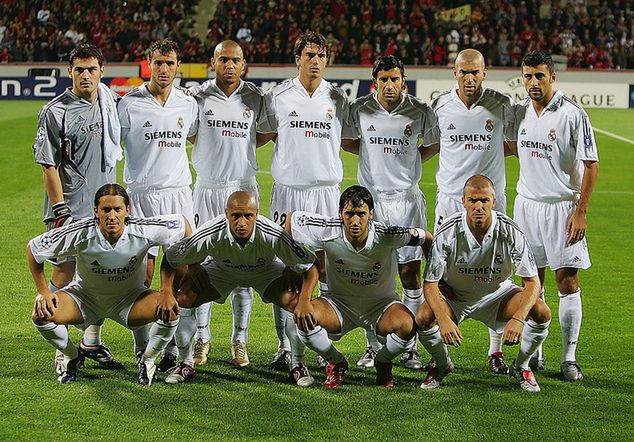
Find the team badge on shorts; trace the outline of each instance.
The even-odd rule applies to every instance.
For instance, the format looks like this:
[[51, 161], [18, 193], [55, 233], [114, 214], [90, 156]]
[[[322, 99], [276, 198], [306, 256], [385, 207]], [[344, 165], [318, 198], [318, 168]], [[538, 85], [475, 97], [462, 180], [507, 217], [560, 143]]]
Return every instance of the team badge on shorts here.
[[382, 267], [382, 264], [380, 262], [376, 262], [373, 266], [373, 270], [375, 271], [379, 271]]
[[494, 125], [491, 119], [487, 119], [485, 123], [485, 130], [489, 132], [493, 131]]
[[326, 113], [326, 117], [328, 120], [332, 120], [334, 116], [334, 110], [332, 108], [328, 108], [327, 112]]
[[404, 135], [407, 137], [410, 137], [412, 134], [411, 124], [407, 124], [405, 127], [404, 131]]
[[495, 264], [500, 265], [503, 263], [503, 258], [501, 254], [496, 252], [494, 260]]
[[551, 141], [555, 141], [556, 139], [556, 132], [554, 128], [551, 128], [548, 134], [548, 139]]
[[184, 119], [181, 117], [179, 117], [177, 121], [177, 125], [179, 129], [182, 129], [184, 126]]
[[252, 111], [249, 107], [245, 107], [245, 108], [243, 112], [243, 118], [248, 120], [249, 119], [250, 119], [252, 115]]

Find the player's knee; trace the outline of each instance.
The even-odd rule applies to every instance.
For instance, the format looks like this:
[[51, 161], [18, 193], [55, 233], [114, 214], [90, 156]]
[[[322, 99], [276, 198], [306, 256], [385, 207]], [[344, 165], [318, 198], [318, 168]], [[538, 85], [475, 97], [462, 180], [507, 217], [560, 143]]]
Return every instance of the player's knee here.
[[415, 316], [415, 323], [417, 328], [425, 330], [431, 328], [435, 320], [435, 316], [434, 316], [433, 312], [427, 303], [423, 303], [419, 308]]
[[413, 266], [405, 265], [399, 267], [399, 276], [401, 281], [404, 288], [409, 289], [416, 289], [421, 287], [420, 269]]
[[[192, 290], [188, 288], [182, 288], [176, 293], [175, 297], [179, 307], [184, 308], [190, 308], [194, 307], [194, 303], [197, 297], [196, 293]], [[176, 318], [171, 318], [172, 321]]]
[[32, 311], [31, 318], [32, 322], [36, 325], [44, 325], [50, 322], [51, 321], [47, 320], [44, 318], [37, 315], [35, 309]]
[[560, 293], [568, 294], [576, 292], [579, 288], [578, 277], [578, 273], [577, 269], [571, 269], [565, 268], [557, 270], [556, 275], [556, 282]]
[[538, 300], [530, 311], [530, 315], [531, 319], [539, 324], [545, 323], [551, 320], [551, 313], [550, 309], [544, 301], [540, 299]]

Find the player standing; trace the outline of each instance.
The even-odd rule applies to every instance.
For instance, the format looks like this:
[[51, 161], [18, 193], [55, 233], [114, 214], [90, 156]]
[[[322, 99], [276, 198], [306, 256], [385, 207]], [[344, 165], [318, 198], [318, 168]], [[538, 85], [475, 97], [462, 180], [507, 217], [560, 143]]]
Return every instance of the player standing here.
[[[122, 158], [120, 145], [120, 128], [116, 112], [116, 95], [106, 86], [100, 83], [103, 76], [105, 58], [95, 46], [81, 43], [71, 52], [68, 72], [73, 85], [43, 107], [39, 114], [37, 134], [34, 146], [35, 162], [42, 166], [45, 187], [44, 222], [49, 229], [62, 226], [72, 219], [81, 219], [91, 215], [93, 211], [91, 197], [102, 184], [116, 181], [116, 161]], [[80, 346], [83, 354], [108, 368], [123, 368], [122, 364], [114, 359], [110, 351], [101, 341], [101, 321], [86, 328]], [[62, 259], [52, 260], [52, 273], [48, 288], [53, 292], [67, 285], [73, 278], [76, 267], [74, 258], [69, 256]], [[56, 362], [56, 372], [60, 374], [60, 365], [64, 355], [57, 351]]]
[[[438, 119], [438, 126], [441, 134], [439, 148], [440, 154], [436, 178], [438, 188], [436, 197], [435, 216], [435, 232], [450, 215], [463, 210], [461, 202], [464, 182], [473, 175], [481, 174], [491, 178], [497, 191], [495, 210], [506, 213], [505, 176], [505, 138], [513, 138], [513, 110], [510, 98], [497, 91], [482, 87], [486, 74], [485, 59], [479, 51], [472, 49], [465, 49], [458, 54], [453, 71], [458, 86], [438, 96], [432, 104]], [[489, 365], [495, 374], [503, 374], [509, 371], [503, 357], [501, 335], [489, 329], [490, 343], [488, 354]], [[424, 161], [434, 153], [437, 149], [422, 152]]]
[[[322, 78], [329, 52], [328, 42], [323, 35], [313, 32], [306, 32], [297, 38], [294, 48], [294, 56], [299, 73], [297, 77], [285, 81], [271, 90], [266, 97], [268, 124], [262, 126], [261, 131], [272, 139], [276, 137], [271, 166], [271, 171], [274, 181], [271, 200], [271, 213], [274, 221], [283, 224], [287, 212], [303, 210], [328, 216], [336, 216], [343, 168], [339, 155], [342, 127], [349, 110], [347, 95], [340, 89]], [[285, 323], [290, 323], [289, 330], [295, 330], [292, 319], [279, 310], [273, 309], [280, 346], [272, 365], [286, 358], [286, 345], [283, 341]], [[309, 375], [304, 363], [303, 345], [298, 340], [293, 346], [299, 353], [291, 355], [291, 373], [296, 380]], [[326, 291], [324, 269], [321, 265], [320, 292]], [[319, 251], [318, 257], [323, 263], [323, 254]]]
[[[425, 229], [427, 224], [425, 198], [418, 185], [422, 172], [422, 162], [419, 147], [431, 145], [438, 142], [438, 132], [435, 115], [429, 105], [404, 92], [405, 80], [403, 62], [394, 56], [381, 56], [375, 61], [372, 71], [372, 77], [376, 88], [375, 92], [358, 99], [351, 105], [350, 124], [345, 128], [343, 149], [359, 155], [358, 182], [370, 191], [375, 202], [374, 219], [388, 225], [408, 226]], [[397, 251], [399, 276], [403, 287], [403, 302], [414, 315], [423, 301], [420, 266], [423, 255], [420, 247], [405, 246]], [[402, 354], [401, 361], [407, 368], [418, 369], [422, 367], [415, 344]], [[368, 346], [358, 365], [367, 366], [373, 363], [375, 337], [371, 337], [372, 330], [367, 330]]]
[[528, 97], [517, 109], [517, 149], [520, 165], [520, 172], [514, 209], [514, 215], [517, 222], [523, 229], [535, 255], [540, 279], [543, 285], [546, 265], [554, 271], [559, 294], [559, 319], [562, 331], [563, 348], [560, 367], [563, 378], [569, 381], [579, 381], [583, 379], [581, 367], [577, 362], [576, 353], [582, 318], [582, 303], [577, 270], [589, 268], [591, 264], [585, 235], [587, 226], [587, 214], [590, 198], [598, 176], [598, 153], [593, 131], [588, 115], [578, 104], [553, 88], [556, 77], [551, 56], [540, 51], [526, 54], [522, 62], [522, 77]]

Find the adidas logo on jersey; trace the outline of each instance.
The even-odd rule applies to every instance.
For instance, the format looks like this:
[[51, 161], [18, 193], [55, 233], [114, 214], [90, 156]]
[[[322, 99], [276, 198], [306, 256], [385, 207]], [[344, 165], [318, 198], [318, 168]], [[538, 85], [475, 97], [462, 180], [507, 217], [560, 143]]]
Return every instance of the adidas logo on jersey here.
[[462, 265], [466, 265], [467, 263], [464, 257], [460, 257], [457, 261], [456, 264]]
[[298, 115], [296, 111], [294, 110], [287, 116], [292, 117], [298, 117]]
[[214, 114], [212, 110], [213, 109], [210, 109], [206, 111], [204, 115], [207, 116], [213, 116]]
[[96, 260], [92, 262], [91, 261], [91, 265], [98, 266], [100, 266], [100, 263]]
[[344, 262], [342, 259], [337, 259], [335, 262], [339, 264], [342, 264], [343, 266]]
[[519, 133], [522, 135], [526, 135], [526, 130], [525, 129], [521, 129], [523, 130]]
[[146, 121], [143, 126], [143, 128], [153, 127], [152, 126], [152, 124], [148, 121]]
[[368, 131], [376, 131], [375, 127], [372, 125], [370, 125], [367, 130]]
[[456, 129], [454, 125], [452, 124], [454, 123], [450, 123], [450, 124], [447, 128], [447, 130], [454, 130]]

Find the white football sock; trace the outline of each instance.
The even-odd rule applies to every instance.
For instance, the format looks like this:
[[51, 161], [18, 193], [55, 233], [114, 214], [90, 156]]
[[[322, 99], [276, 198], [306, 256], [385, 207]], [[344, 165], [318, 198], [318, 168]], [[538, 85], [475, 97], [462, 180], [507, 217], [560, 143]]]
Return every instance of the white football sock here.
[[443, 369], [449, 364], [449, 358], [447, 346], [442, 341], [439, 326], [437, 325], [427, 330], [419, 330], [418, 334], [420, 342], [435, 361], [438, 368]]
[[140, 352], [144, 352], [148, 346], [149, 338], [149, 334], [147, 324], [131, 330], [132, 331], [134, 342], [134, 351], [135, 355]]
[[[535, 352], [533, 356], [537, 358], [540, 362], [544, 360], [543, 348], [543, 344], [540, 344]], [[545, 292], [543, 288], [542, 288], [540, 293], [540, 297], [544, 302], [545, 300]]]
[[328, 291], [328, 287], [327, 283], [319, 281], [318, 284], [320, 295], [323, 295], [327, 293]]
[[304, 364], [305, 354], [305, 350], [306, 346], [300, 339], [298, 335], [298, 330], [294, 322], [292, 314], [288, 314], [287, 317], [285, 327], [285, 331], [290, 343], [291, 353], [291, 368], [295, 367], [300, 363]]
[[313, 330], [306, 332], [298, 329], [298, 335], [303, 343], [320, 355], [327, 361], [330, 363], [336, 364], [345, 361], [345, 356], [335, 348], [332, 341], [329, 337], [327, 331], [321, 326], [317, 325]]
[[520, 348], [518, 355], [515, 362], [515, 366], [527, 370], [529, 367], [529, 361], [537, 349], [545, 340], [548, 335], [548, 328], [550, 324], [550, 321], [542, 324], [539, 324], [529, 318], [524, 326]]
[[51, 323], [40, 325], [33, 323], [35, 327], [40, 333], [44, 339], [63, 354], [66, 360], [76, 358], [78, 355], [78, 350], [72, 342], [69, 336], [67, 327], [64, 325], [58, 325], [51, 322]]
[[502, 343], [502, 333], [499, 333], [492, 329], [488, 329], [490, 340], [489, 339], [490, 347], [489, 345], [488, 355], [492, 355], [494, 353], [499, 352], [503, 352]]
[[175, 320], [166, 323], [159, 319], [153, 324], [150, 330], [148, 344], [143, 355], [143, 360], [150, 360], [154, 361], [161, 353], [174, 336], [179, 324], [179, 317]]
[[405, 306], [409, 309], [412, 314], [416, 315], [418, 309], [424, 300], [422, 288], [416, 289], [407, 289], [403, 288], [403, 302]]
[[386, 336], [385, 343], [381, 349], [376, 355], [375, 360], [381, 362], [386, 363], [391, 362], [394, 358], [408, 349], [408, 345], [412, 346], [411, 345], [412, 340], [408, 341], [401, 338], [395, 333], [390, 333]]
[[280, 350], [291, 351], [291, 345], [285, 331], [286, 325], [286, 319], [289, 313], [282, 308], [274, 304], [273, 303], [272, 307], [276, 333], [278, 340], [278, 349]]
[[195, 336], [196, 339], [202, 339], [205, 343], [209, 342], [211, 338], [210, 325], [212, 302], [208, 302], [196, 307], [197, 328]]
[[370, 328], [368, 328], [364, 330], [365, 332], [367, 347], [370, 347], [376, 351], [378, 351], [382, 346], [378, 339], [376, 334], [374, 330]]
[[193, 350], [192, 341], [196, 331], [196, 323], [195, 308], [180, 308], [180, 322], [174, 336], [182, 361], [187, 364], [193, 367]]
[[562, 332], [562, 340], [563, 348], [561, 361], [576, 361], [576, 352], [580, 331], [582, 320], [582, 310], [581, 289], [571, 294], [565, 294], [559, 293], [559, 319]]
[[[102, 325], [100, 324], [94, 324], [89, 326], [85, 327], [83, 336], [82, 341], [85, 346], [97, 346], [102, 345], [101, 335], [101, 331]], [[103, 320], [100, 321], [103, 323]]]
[[233, 329], [231, 341], [234, 345], [239, 340], [245, 343], [248, 343], [248, 330], [253, 300], [253, 288], [240, 287], [235, 289], [234, 289], [230, 296], [231, 296], [233, 324]]

